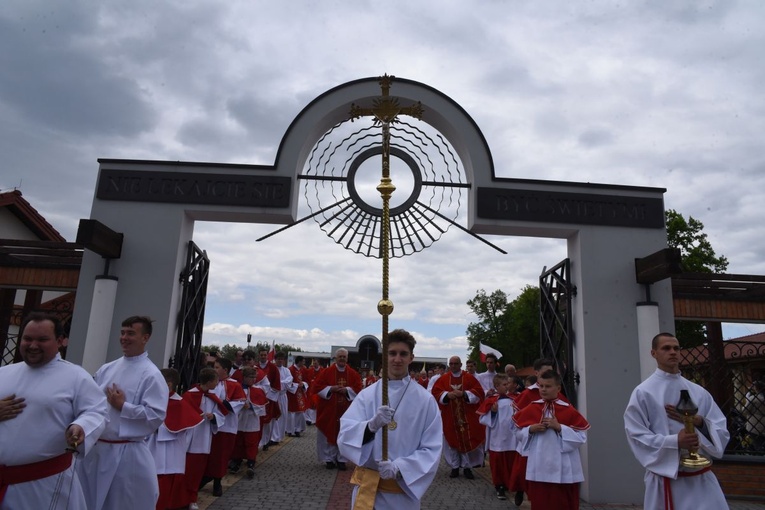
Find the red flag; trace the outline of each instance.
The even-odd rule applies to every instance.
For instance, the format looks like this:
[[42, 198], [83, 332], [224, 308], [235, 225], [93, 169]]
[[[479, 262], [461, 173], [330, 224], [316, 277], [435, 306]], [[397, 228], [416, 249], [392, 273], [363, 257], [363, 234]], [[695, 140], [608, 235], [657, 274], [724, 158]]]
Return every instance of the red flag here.
[[268, 352], [267, 359], [270, 362], [274, 362], [275, 358], [275, 340], [272, 340], [272, 345], [270, 351]]
[[482, 343], [479, 343], [480, 353], [480, 358], [481, 362], [485, 363], [486, 359], [486, 355], [491, 353], [495, 355], [497, 359], [502, 358], [502, 354], [497, 350]]

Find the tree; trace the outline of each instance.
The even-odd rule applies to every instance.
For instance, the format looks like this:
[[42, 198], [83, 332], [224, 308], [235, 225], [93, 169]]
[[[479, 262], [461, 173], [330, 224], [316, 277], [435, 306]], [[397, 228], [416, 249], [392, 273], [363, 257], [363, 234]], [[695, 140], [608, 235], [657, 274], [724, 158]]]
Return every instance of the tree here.
[[[702, 222], [690, 216], [686, 222], [683, 215], [672, 209], [665, 211], [668, 243], [668, 247], [680, 249], [683, 270], [688, 272], [715, 273], [721, 273], [726, 271], [729, 263], [724, 255], [717, 256], [707, 236], [703, 231], [704, 226]], [[681, 339], [685, 348], [700, 345], [706, 341], [706, 328], [704, 322], [694, 321], [675, 321], [676, 336]]]
[[507, 294], [501, 290], [496, 290], [489, 295], [482, 289], [478, 291], [475, 297], [467, 302], [479, 321], [469, 323], [466, 331], [470, 348], [468, 359], [480, 360], [480, 342], [503, 352], [502, 364], [511, 363], [523, 366], [531, 364], [539, 355], [539, 288], [530, 285], [523, 288], [520, 295], [512, 302], [508, 302]]
[[520, 366], [530, 366], [540, 355], [540, 287], [527, 285], [522, 290], [519, 296], [510, 303], [508, 311], [510, 315], [509, 326], [509, 332], [510, 348], [506, 362], [510, 360]]
[[508, 335], [505, 313], [508, 306], [507, 295], [499, 289], [487, 295], [485, 289], [480, 289], [473, 298], [466, 302], [479, 321], [471, 322], [467, 328], [468, 343], [471, 349], [468, 359], [479, 360], [480, 343], [490, 346], [504, 353], [507, 347], [506, 342]]
[[[237, 350], [247, 350], [247, 345], [244, 346], [236, 344], [226, 344], [222, 347], [214, 345], [202, 346], [202, 350], [208, 352], [214, 356], [221, 356], [233, 360], [235, 359]], [[293, 352], [297, 351], [302, 353], [302, 349], [288, 344], [275, 344], [275, 351]], [[254, 350], [256, 353], [262, 349], [271, 350], [271, 345], [263, 342], [259, 342], [254, 345], [249, 347], [250, 350]]]

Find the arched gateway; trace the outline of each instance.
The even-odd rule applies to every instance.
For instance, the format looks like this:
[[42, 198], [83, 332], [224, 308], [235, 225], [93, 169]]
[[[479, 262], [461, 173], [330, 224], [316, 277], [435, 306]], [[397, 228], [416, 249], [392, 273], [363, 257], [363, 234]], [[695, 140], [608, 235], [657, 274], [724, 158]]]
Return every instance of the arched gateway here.
[[[462, 188], [467, 190], [468, 229], [474, 233], [567, 239], [570, 277], [578, 289], [569, 310], [577, 340], [573, 353], [579, 378], [577, 405], [593, 426], [582, 454], [586, 479], [581, 495], [590, 502], [637, 502], [642, 500], [642, 470], [633, 459], [624, 438], [622, 414], [632, 388], [641, 381], [640, 354], [647, 352], [646, 342], [659, 330], [671, 330], [673, 322], [670, 283], [666, 281], [653, 284], [650, 303], [645, 302], [644, 291], [635, 279], [635, 260], [666, 247], [663, 201], [664, 189], [496, 177], [489, 148], [477, 125], [459, 105], [435, 89], [414, 81], [396, 79], [390, 93], [403, 107], [421, 103], [424, 123], [452, 147], [465, 176]], [[101, 160], [91, 218], [124, 235], [121, 256], [106, 263], [98, 254], [86, 251], [81, 270], [71, 336], [87, 340], [70, 344], [68, 358], [91, 370], [121, 355], [118, 343], [110, 340], [123, 318], [136, 313], [148, 313], [156, 319], [153, 341], [149, 343], [149, 355], [159, 366], [165, 366], [174, 349], [182, 289], [178, 278], [184, 268], [195, 221], [218, 221], [285, 224], [296, 221], [299, 193], [298, 178], [311, 164], [316, 145], [337, 125], [348, 120], [352, 105], [372, 104], [381, 94], [377, 77], [345, 83], [317, 97], [293, 121], [282, 140], [273, 166], [121, 160]], [[405, 153], [391, 153], [408, 162]]]

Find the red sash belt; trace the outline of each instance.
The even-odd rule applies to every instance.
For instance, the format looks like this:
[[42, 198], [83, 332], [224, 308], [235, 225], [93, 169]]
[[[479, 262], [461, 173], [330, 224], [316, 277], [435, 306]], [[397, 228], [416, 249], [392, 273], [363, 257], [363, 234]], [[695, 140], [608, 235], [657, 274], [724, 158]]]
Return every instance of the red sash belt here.
[[17, 484], [42, 479], [62, 472], [70, 467], [72, 460], [72, 452], [67, 452], [56, 457], [34, 463], [12, 466], [8, 466], [0, 465], [0, 503], [3, 500], [9, 485]]
[[[665, 510], [674, 510], [671, 486], [671, 479], [667, 477], [663, 477]], [[678, 471], [678, 478], [698, 476], [703, 474], [711, 470], [711, 466], [709, 466], [697, 471]]]

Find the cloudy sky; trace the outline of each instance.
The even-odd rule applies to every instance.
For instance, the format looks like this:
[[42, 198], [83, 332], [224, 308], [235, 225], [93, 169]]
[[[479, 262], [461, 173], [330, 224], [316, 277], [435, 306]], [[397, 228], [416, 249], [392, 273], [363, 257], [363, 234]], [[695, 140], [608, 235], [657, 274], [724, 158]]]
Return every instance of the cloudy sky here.
[[[385, 73], [425, 83], [451, 97], [473, 117], [489, 143], [498, 176], [620, 184], [666, 188], [665, 206], [701, 220], [716, 251], [729, 257], [731, 273], [765, 274], [761, 207], [765, 185], [765, 95], [761, 94], [765, 77], [765, 4], [755, 1], [540, 2], [423, 0], [406, 2], [326, 1], [82, 1], [4, 0], [0, 6], [0, 190], [18, 189], [69, 241], [74, 239], [79, 218], [89, 218], [99, 158], [113, 158], [273, 164], [278, 144], [290, 122], [313, 98], [342, 83]], [[253, 241], [276, 227], [263, 225], [197, 223], [194, 238], [213, 260], [204, 343], [243, 343], [248, 332], [255, 340], [285, 342], [313, 351], [354, 342], [363, 334], [379, 334], [380, 262], [344, 251], [309, 221], [261, 243]], [[465, 303], [480, 289], [502, 289], [513, 297], [527, 284], [536, 285], [541, 271], [567, 257], [563, 240], [488, 237], [509, 254], [501, 254], [453, 228], [440, 241], [420, 254], [392, 261], [391, 269], [392, 327], [407, 327], [420, 339], [417, 352], [424, 357], [466, 353], [465, 328], [474, 319]], [[726, 337], [762, 331], [762, 325], [726, 327]]]

